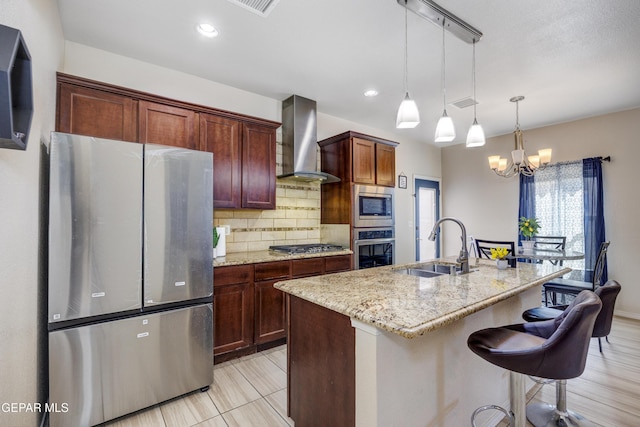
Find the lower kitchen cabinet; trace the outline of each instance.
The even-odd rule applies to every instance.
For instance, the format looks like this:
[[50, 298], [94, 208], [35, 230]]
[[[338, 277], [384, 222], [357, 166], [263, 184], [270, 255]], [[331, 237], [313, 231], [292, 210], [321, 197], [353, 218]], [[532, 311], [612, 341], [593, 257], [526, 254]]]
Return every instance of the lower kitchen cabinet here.
[[255, 290], [255, 343], [258, 345], [269, 343], [286, 337], [285, 301], [285, 297], [284, 293], [274, 288], [274, 283], [290, 278], [290, 261], [283, 261], [279, 262], [274, 262], [255, 264], [254, 282]]
[[236, 266], [214, 267], [214, 362], [218, 363], [278, 345], [286, 342], [286, 313], [285, 294], [273, 287], [276, 282], [292, 278], [313, 276], [351, 270], [351, 254], [250, 264]]
[[251, 348], [254, 342], [254, 323], [253, 318], [254, 308], [253, 265], [245, 265], [214, 268], [214, 295], [213, 299], [214, 313], [214, 355]]

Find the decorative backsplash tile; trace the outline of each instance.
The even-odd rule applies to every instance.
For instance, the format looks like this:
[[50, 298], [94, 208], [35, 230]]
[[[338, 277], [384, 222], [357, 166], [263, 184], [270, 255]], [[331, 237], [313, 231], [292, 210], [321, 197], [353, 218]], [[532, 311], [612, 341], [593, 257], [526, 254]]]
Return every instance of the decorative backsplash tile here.
[[269, 246], [287, 244], [320, 243], [320, 182], [313, 182], [309, 183], [284, 180], [276, 180], [276, 210], [258, 210], [214, 209], [214, 226], [230, 225], [231, 234], [226, 239], [226, 253], [267, 250]]

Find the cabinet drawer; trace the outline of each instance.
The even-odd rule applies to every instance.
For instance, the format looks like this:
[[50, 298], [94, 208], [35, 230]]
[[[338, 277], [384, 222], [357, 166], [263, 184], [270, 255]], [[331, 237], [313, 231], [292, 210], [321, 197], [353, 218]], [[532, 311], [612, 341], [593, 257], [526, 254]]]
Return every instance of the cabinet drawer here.
[[329, 273], [341, 271], [347, 271], [351, 269], [351, 255], [338, 255], [340, 256], [325, 257], [325, 272]]
[[252, 274], [253, 270], [252, 265], [244, 265], [242, 266], [234, 266], [218, 267], [214, 268], [214, 287], [226, 285], [244, 283], [253, 281]]
[[324, 274], [324, 258], [312, 258], [310, 259], [304, 259], [292, 260], [291, 273], [293, 278], [309, 276], [318, 275]]
[[278, 262], [263, 263], [255, 264], [255, 281], [269, 280], [276, 279], [288, 278], [290, 275], [290, 261], [282, 261]]

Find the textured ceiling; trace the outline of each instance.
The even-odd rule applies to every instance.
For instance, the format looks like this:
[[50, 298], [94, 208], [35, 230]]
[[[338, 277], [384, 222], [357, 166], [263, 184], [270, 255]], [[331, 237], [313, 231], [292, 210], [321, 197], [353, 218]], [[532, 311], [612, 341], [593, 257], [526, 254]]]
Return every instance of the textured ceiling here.
[[[400, 134], [408, 138], [433, 144], [433, 134], [442, 109], [441, 76], [441, 28], [410, 12], [408, 17], [409, 89], [420, 110], [422, 123], [414, 129], [395, 130], [395, 115], [403, 94], [404, 8], [394, 0], [280, 0], [266, 18], [226, 0], [58, 0], [65, 39], [198, 76], [279, 100], [295, 94], [316, 100], [320, 112]], [[508, 99], [518, 94], [527, 97], [520, 105], [520, 125], [524, 129], [563, 122], [640, 106], [640, 0], [547, 0], [540, 2], [525, 0], [439, 0], [440, 5], [483, 32], [483, 38], [476, 46], [478, 118], [488, 137], [512, 132], [515, 122], [515, 109]], [[471, 46], [447, 33], [447, 103], [471, 96]], [[454, 143], [463, 143], [473, 118], [473, 108], [446, 107], [455, 122], [458, 136]], [[195, 24], [204, 20], [216, 25], [221, 35], [209, 40], [195, 32]], [[376, 98], [365, 98], [362, 93], [371, 87], [380, 91]]]

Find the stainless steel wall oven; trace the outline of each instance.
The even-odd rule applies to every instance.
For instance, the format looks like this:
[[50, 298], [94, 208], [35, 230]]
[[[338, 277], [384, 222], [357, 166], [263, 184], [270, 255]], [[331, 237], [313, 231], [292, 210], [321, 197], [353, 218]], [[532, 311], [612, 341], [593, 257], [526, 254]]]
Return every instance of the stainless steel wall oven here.
[[378, 228], [353, 228], [353, 237], [354, 269], [360, 269], [391, 265], [395, 263], [395, 235], [393, 227], [382, 227]]

